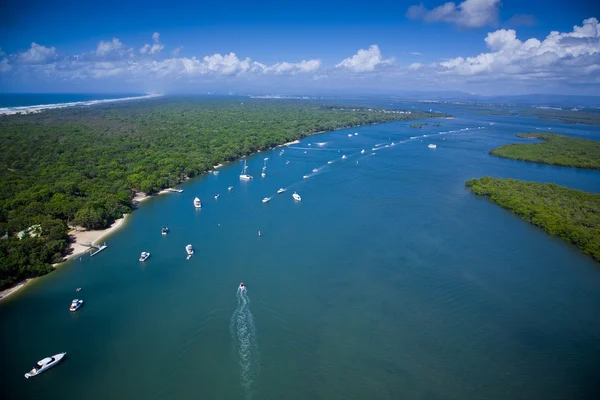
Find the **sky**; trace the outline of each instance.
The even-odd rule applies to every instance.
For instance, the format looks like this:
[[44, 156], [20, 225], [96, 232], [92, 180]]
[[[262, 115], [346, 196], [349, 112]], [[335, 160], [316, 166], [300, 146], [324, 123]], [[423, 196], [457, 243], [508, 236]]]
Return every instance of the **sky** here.
[[600, 0], [549, 0], [471, 0], [448, 2], [441, 0], [351, 1], [305, 0], [297, 2], [275, 1], [140, 1], [4, 0], [0, 17], [0, 92], [69, 93], [167, 93], [322, 94], [391, 94], [409, 91], [457, 91], [486, 95], [528, 94], [533, 93], [595, 95], [600, 92]]

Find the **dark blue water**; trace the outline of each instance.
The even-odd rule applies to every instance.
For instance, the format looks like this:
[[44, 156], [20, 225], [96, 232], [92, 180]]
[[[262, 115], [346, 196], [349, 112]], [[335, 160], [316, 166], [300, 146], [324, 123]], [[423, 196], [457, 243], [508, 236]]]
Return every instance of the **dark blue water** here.
[[70, 93], [0, 93], [0, 107], [14, 107], [39, 105], [56, 104], [98, 100], [141, 96], [144, 94], [98, 94]]
[[[465, 180], [486, 175], [555, 183], [582, 190], [600, 192], [599, 173], [493, 158], [487, 151], [504, 143], [517, 142], [516, 133], [538, 129], [598, 139], [599, 127], [551, 124], [532, 118], [474, 115], [446, 108], [458, 118], [441, 121], [441, 127], [409, 128], [410, 123], [374, 125], [315, 136], [284, 150], [258, 154], [248, 159], [249, 171], [256, 179], [240, 183], [238, 162], [182, 186], [184, 193], [163, 195], [143, 203], [127, 220], [125, 227], [106, 240], [109, 248], [96, 257], [72, 261], [0, 304], [2, 331], [1, 385], [8, 398], [55, 399], [189, 399], [193, 398], [278, 399], [599, 399], [597, 380], [600, 351], [600, 266], [575, 248], [463, 188]], [[37, 359], [66, 350], [69, 357], [59, 366], [27, 382], [22, 376]], [[69, 301], [79, 295], [87, 302], [78, 313], [68, 313]], [[151, 251], [152, 257], [143, 265], [137, 261], [140, 251]], [[184, 246], [191, 242], [197, 253], [186, 261]], [[268, 158], [266, 179], [259, 178], [264, 156]], [[191, 204], [198, 195], [205, 205], [198, 212]], [[240, 280], [247, 284], [247, 294], [236, 293]], [[159, 235], [163, 224], [172, 228], [168, 237]], [[303, 202], [294, 202], [291, 195], [296, 190]], [[280, 186], [289, 189], [284, 195], [274, 194]], [[260, 202], [265, 196], [274, 196], [267, 205]]]

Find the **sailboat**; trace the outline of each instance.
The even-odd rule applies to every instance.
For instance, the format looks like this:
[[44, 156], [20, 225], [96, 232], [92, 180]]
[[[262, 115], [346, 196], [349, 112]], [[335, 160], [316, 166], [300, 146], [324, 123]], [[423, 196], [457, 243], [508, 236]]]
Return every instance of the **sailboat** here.
[[264, 158], [264, 164], [262, 170], [261, 177], [264, 178], [266, 177], [266, 165], [268, 158]]
[[253, 179], [253, 177], [247, 174], [247, 168], [246, 161], [244, 158], [244, 166], [240, 175], [240, 180], [249, 180]]

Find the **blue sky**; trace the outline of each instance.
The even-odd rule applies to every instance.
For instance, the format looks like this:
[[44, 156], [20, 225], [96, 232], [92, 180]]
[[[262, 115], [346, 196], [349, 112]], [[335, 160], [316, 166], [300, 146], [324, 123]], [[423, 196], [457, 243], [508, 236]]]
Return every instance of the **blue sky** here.
[[0, 15], [0, 92], [175, 92], [197, 93], [233, 91], [251, 93], [391, 93], [407, 90], [457, 90], [482, 94], [559, 93], [596, 94], [600, 86], [600, 5], [585, 0], [559, 1], [465, 0], [452, 3], [437, 0], [381, 2], [305, 1], [295, 3], [278, 1], [181, 2], [129, 1], [18, 1], [7, 0]]

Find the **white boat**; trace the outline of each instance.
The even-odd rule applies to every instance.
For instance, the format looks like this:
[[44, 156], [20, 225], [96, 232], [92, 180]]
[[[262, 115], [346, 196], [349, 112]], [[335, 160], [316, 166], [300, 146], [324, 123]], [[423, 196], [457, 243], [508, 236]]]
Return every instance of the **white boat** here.
[[309, 175], [305, 175], [304, 174], [303, 179], [308, 179], [309, 177]]
[[315, 168], [311, 171], [314, 173], [318, 172], [318, 170], [319, 169]]
[[300, 195], [298, 195], [295, 191], [292, 196], [293, 196], [293, 199], [297, 201], [301, 201], [301, 199]]
[[73, 312], [79, 309], [83, 303], [83, 300], [79, 299], [74, 299], [71, 304], [70, 307], [70, 311]]
[[233, 186], [229, 186], [228, 189], [228, 191], [231, 191], [233, 188]]
[[395, 146], [395, 143], [393, 142], [392, 141], [391, 146]]
[[280, 150], [282, 151], [279, 153], [280, 156], [284, 154], [284, 150]]
[[29, 378], [37, 375], [50, 368], [54, 366], [62, 360], [67, 353], [65, 351], [64, 353], [60, 353], [50, 357], [45, 358], [37, 362], [35, 366], [32, 369], [32, 370], [25, 374], [25, 378], [29, 379]]
[[245, 285], [242, 281], [239, 285], [238, 290], [241, 291], [245, 291], [246, 289]]
[[311, 143], [308, 143], [308, 146], [311, 146]]
[[142, 262], [146, 261], [150, 256], [150, 253], [148, 252], [142, 252], [140, 256], [139, 261]]
[[188, 244], [185, 249], [186, 249], [187, 254], [190, 255], [194, 254], [194, 250], [191, 244]]
[[331, 160], [327, 162], [329, 163], [327, 164], [332, 164], [335, 162]]
[[168, 227], [162, 227], [161, 231], [162, 235], [167, 235], [169, 231]]
[[361, 149], [361, 154], [364, 154], [365, 152], [364, 148], [362, 151]]
[[286, 165], [287, 165], [291, 162], [289, 161], [290, 160], [286, 161]]
[[287, 190], [283, 188], [279, 188], [281, 189], [278, 189], [277, 194], [281, 194], [285, 192]]
[[355, 131], [354, 136], [357, 136], [359, 134], [356, 132]]
[[196, 208], [200, 208], [202, 207], [200, 199], [197, 196], [194, 200], [194, 207]]
[[271, 197], [266, 197], [264, 198], [263, 198], [262, 202], [264, 203], [268, 203], [271, 199]]
[[252, 176], [247, 174], [247, 169], [246, 160], [244, 160], [244, 166], [240, 175], [240, 180], [250, 180], [254, 178]]
[[218, 199], [220, 195], [221, 194], [215, 194], [214, 197], [216, 199]]
[[218, 174], [219, 176], [219, 172], [220, 171], [217, 170], [213, 171], [213, 175], [217, 176]]
[[266, 173], [264, 172], [262, 172], [261, 175], [262, 178], [265, 178], [266, 177]]
[[343, 154], [342, 159], [346, 159], [347, 158], [345, 154], [344, 156]]
[[352, 137], [353, 135], [352, 134], [348, 134], [348, 137]]
[[435, 149], [436, 149], [437, 146], [434, 144], [430, 144], [429, 143], [428, 148]]

